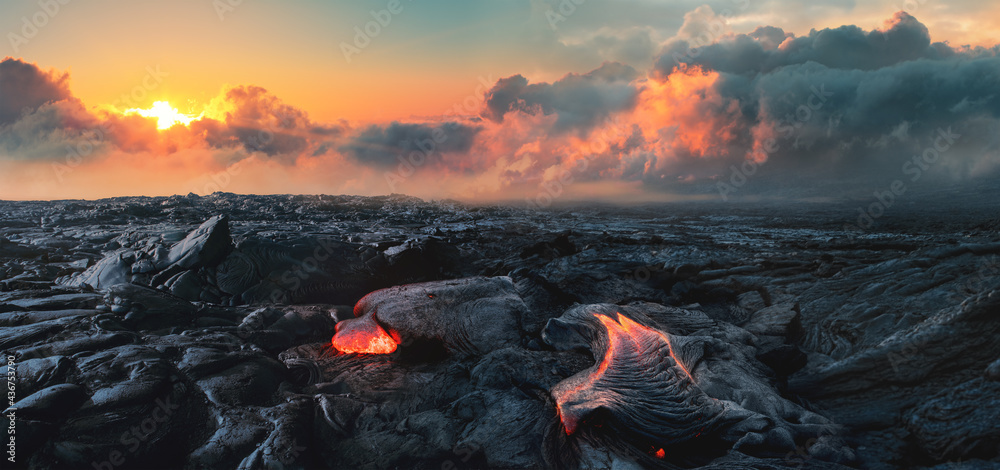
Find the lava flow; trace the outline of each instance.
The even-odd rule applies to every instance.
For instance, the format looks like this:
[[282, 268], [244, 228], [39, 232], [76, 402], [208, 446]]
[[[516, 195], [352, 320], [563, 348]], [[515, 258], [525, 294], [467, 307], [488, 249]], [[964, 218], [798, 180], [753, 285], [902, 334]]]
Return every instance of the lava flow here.
[[332, 339], [332, 344], [334, 348], [343, 353], [378, 354], [389, 354], [395, 351], [398, 345], [397, 341], [379, 325], [370, 319], [360, 318], [341, 322], [336, 325], [336, 332]]
[[615, 401], [619, 396], [621, 391], [612, 387], [615, 381], [621, 374], [636, 371], [652, 380], [663, 380], [658, 374], [662, 367], [663, 353], [662, 348], [666, 345], [666, 352], [683, 375], [693, 383], [693, 378], [687, 369], [675, 356], [669, 338], [660, 331], [646, 327], [617, 312], [616, 319], [597, 313], [593, 314], [606, 329], [608, 341], [604, 356], [599, 364], [584, 378], [581, 373], [557, 385], [552, 394], [556, 400], [558, 412], [567, 434], [573, 434], [587, 411], [595, 407], [605, 405]]
[[[638, 343], [644, 335], [653, 334], [659, 337], [662, 342], [666, 344], [669, 355], [673, 360], [676, 366], [694, 383], [694, 378], [687, 369], [685, 365], [680, 361], [674, 353], [670, 339], [663, 333], [655, 329], [646, 327], [634, 321], [628, 317], [617, 313], [618, 321], [628, 338], [634, 343]], [[613, 326], [618, 326], [607, 317], [601, 315], [601, 321], [608, 330], [610, 335]], [[616, 327], [616, 336], [622, 334]]]

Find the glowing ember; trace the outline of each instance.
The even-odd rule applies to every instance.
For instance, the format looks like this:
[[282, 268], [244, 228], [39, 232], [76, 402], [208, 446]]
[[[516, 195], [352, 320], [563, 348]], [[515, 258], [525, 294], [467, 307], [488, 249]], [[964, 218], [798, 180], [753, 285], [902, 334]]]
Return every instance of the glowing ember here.
[[344, 321], [336, 325], [336, 333], [332, 339], [332, 344], [335, 349], [344, 353], [377, 354], [390, 354], [396, 350], [398, 343], [380, 326], [373, 321], [362, 319]]
[[661, 448], [655, 452], [655, 456], [660, 459], [664, 459], [666, 454], [664, 449], [662, 448]]

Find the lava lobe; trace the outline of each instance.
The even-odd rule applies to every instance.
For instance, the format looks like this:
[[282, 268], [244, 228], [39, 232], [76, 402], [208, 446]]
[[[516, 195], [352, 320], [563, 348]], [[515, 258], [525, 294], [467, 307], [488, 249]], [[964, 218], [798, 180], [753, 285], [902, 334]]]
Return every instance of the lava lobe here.
[[398, 343], [388, 332], [369, 317], [365, 317], [355, 321], [347, 322], [341, 322], [336, 325], [336, 333], [331, 340], [334, 348], [344, 353], [381, 354], [390, 354], [397, 349]]
[[552, 390], [559, 415], [567, 434], [573, 434], [594, 411], [603, 409], [609, 412], [614, 422], [633, 432], [637, 432], [662, 445], [684, 441], [696, 437], [714, 427], [724, 412], [723, 407], [709, 397], [697, 386], [691, 373], [674, 355], [670, 339], [663, 332], [642, 325], [616, 311], [613, 317], [599, 313], [576, 319], [597, 327], [591, 339], [591, 349], [596, 357], [602, 357], [599, 363], [557, 384]]

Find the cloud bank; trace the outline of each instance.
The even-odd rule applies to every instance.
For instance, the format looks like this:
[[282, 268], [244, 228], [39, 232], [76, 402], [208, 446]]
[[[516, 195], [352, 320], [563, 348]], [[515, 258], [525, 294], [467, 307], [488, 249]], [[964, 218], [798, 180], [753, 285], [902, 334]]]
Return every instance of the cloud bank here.
[[[550, 200], [562, 196], [649, 199], [665, 194], [715, 197], [719, 195], [838, 196], [900, 178], [908, 165], [919, 165], [924, 181], [947, 183], [995, 176], [1000, 162], [1000, 47], [959, 47], [932, 42], [929, 30], [910, 14], [898, 12], [880, 28], [868, 31], [853, 25], [813, 31], [801, 36], [767, 25], [744, 35], [730, 32], [709, 7], [691, 11], [675, 36], [663, 42], [647, 71], [613, 62], [549, 82], [534, 82], [522, 74], [501, 78], [484, 94], [478, 115], [429, 117], [414, 121], [364, 124], [313, 122], [306, 113], [256, 86], [227, 86], [192, 124], [158, 132], [153, 120], [84, 105], [69, 92], [69, 76], [11, 57], [0, 62], [0, 166], [5, 171], [0, 198], [30, 198], [111, 195], [86, 188], [112, 189], [119, 194], [228, 191], [250, 192], [386, 194], [393, 191], [433, 198]], [[606, 39], [606, 47], [616, 47], [628, 38]], [[115, 175], [118, 186], [95, 186]]]

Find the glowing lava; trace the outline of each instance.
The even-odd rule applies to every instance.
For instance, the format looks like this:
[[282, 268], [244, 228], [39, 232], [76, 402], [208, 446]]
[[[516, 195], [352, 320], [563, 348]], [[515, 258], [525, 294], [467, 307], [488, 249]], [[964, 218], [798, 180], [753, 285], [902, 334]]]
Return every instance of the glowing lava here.
[[[585, 409], [591, 409], [609, 404], [619, 398], [620, 392], [607, 386], [623, 373], [636, 369], [649, 374], [651, 379], [657, 378], [658, 371], [674, 365], [684, 374], [677, 379], [683, 382], [691, 381], [688, 385], [695, 383], [687, 368], [675, 357], [669, 337], [658, 330], [646, 327], [617, 312], [616, 319], [597, 313], [593, 314], [606, 329], [608, 341], [604, 356], [599, 364], [585, 378], [574, 376], [560, 384], [553, 390], [553, 395], [556, 400], [558, 413], [567, 434], [573, 434], [584, 416], [579, 407], [585, 403]], [[662, 349], [664, 345], [672, 363], [661, 363], [663, 358]], [[682, 383], [675, 383], [674, 386], [681, 387]]]
[[157, 118], [157, 128], [161, 130], [168, 129], [178, 124], [188, 125], [199, 117], [179, 113], [177, 109], [172, 107], [167, 101], [155, 101], [150, 109], [146, 109], [134, 108], [126, 110], [123, 114], [137, 114], [144, 117], [153, 118]]
[[368, 319], [347, 320], [336, 325], [336, 333], [332, 339], [332, 344], [335, 349], [344, 353], [375, 354], [389, 354], [395, 351], [398, 345], [397, 341], [375, 322]]
[[[668, 337], [663, 333], [657, 330], [646, 327], [619, 313], [617, 313], [618, 321], [629, 339], [634, 343], [640, 342], [643, 335], [653, 334], [659, 337], [661, 341], [667, 345], [668, 351], [676, 366], [682, 370], [689, 380], [694, 381], [693, 377], [681, 361], [676, 356], [673, 351], [672, 344]], [[610, 333], [612, 326], [616, 324], [605, 316], [601, 316], [601, 320]], [[621, 332], [616, 332], [619, 337]]]

